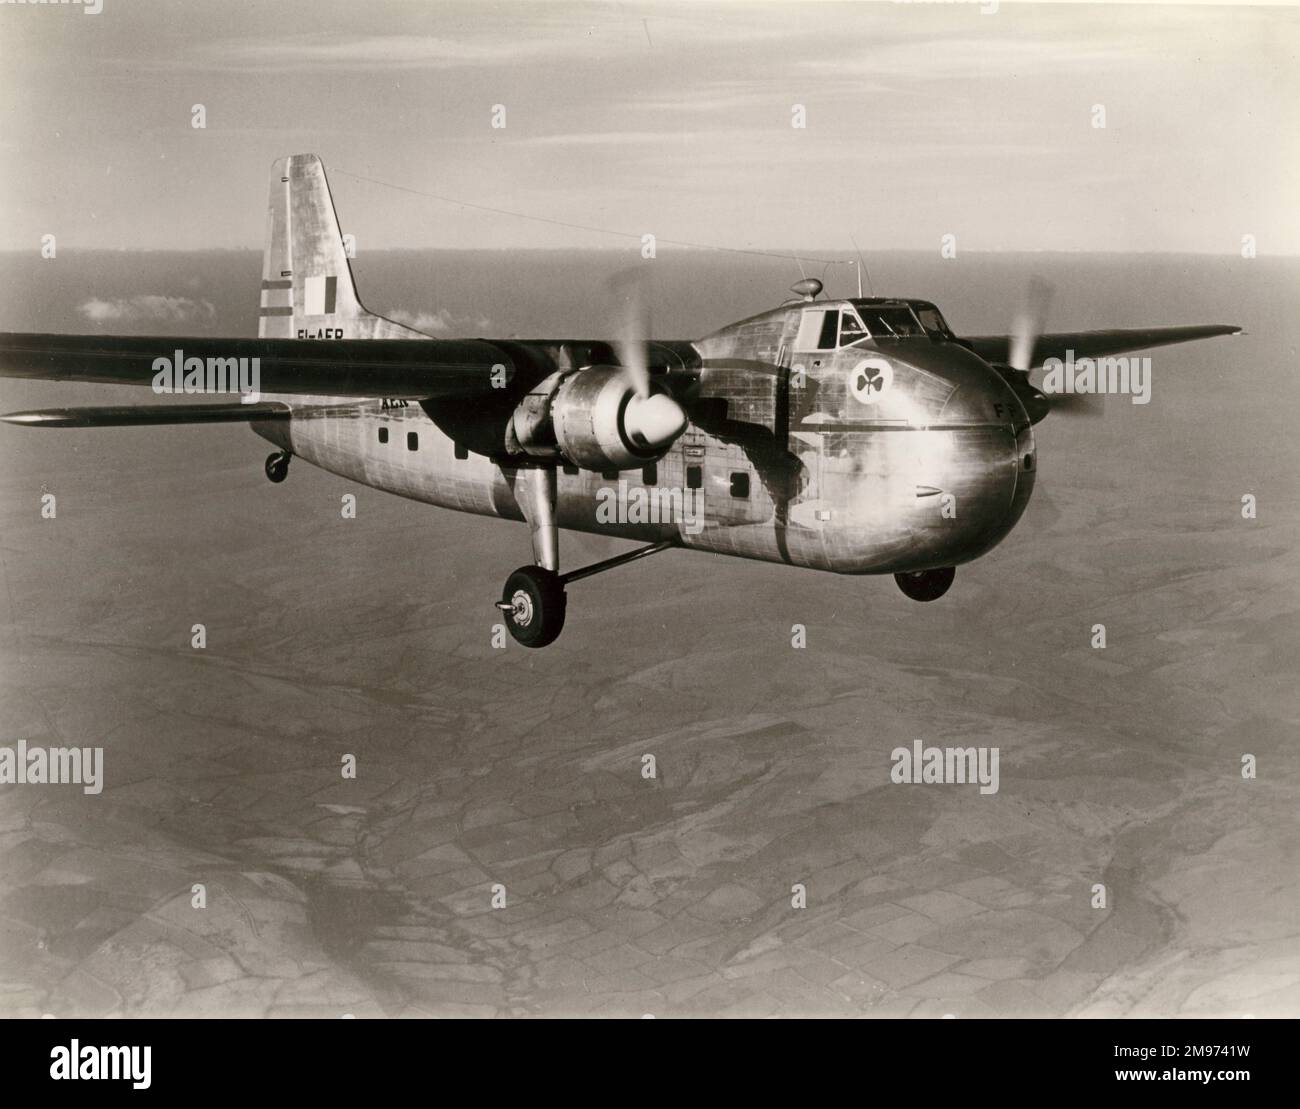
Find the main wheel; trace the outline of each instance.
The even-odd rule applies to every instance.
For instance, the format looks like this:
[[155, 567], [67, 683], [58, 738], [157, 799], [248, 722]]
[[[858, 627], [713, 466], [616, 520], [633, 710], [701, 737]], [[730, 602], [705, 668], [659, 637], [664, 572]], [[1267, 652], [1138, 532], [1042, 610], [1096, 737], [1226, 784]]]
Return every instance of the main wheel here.
[[955, 567], [945, 567], [936, 569], [895, 574], [895, 579], [902, 592], [912, 600], [923, 602], [936, 600], [947, 592], [955, 577]]
[[274, 483], [283, 482], [287, 476], [288, 467], [291, 456], [286, 452], [275, 452], [268, 456], [265, 463], [265, 470], [267, 478]]
[[555, 640], [563, 628], [566, 610], [566, 594], [558, 576], [555, 572], [536, 566], [524, 566], [512, 573], [506, 582], [499, 607], [505, 614], [508, 629], [514, 638], [524, 646], [532, 648], [544, 647]]

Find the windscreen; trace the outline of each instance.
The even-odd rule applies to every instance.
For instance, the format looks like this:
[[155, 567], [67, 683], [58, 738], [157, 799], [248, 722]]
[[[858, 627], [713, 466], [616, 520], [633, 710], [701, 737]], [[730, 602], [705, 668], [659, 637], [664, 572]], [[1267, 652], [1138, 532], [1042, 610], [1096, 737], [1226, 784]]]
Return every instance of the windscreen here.
[[914, 337], [924, 337], [926, 332], [908, 307], [880, 307], [858, 306], [858, 313], [871, 338], [878, 340], [883, 339]]

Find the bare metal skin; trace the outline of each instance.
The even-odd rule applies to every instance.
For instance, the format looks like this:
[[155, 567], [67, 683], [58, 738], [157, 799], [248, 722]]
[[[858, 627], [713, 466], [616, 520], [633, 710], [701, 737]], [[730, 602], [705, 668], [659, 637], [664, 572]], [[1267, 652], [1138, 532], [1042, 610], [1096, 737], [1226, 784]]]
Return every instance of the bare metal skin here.
[[[534, 563], [513, 573], [498, 604], [513, 635], [528, 647], [549, 644], [564, 624], [565, 584], [659, 550], [680, 547], [845, 574], [894, 574], [907, 596], [932, 601], [951, 585], [953, 567], [985, 555], [1017, 525], [1032, 493], [1037, 465], [1031, 428], [1053, 403], [1029, 383], [1029, 371], [1051, 357], [1093, 357], [1238, 331], [1223, 325], [958, 339], [928, 301], [878, 298], [816, 300], [822, 284], [808, 279], [794, 288], [803, 297], [694, 341], [439, 340], [368, 312], [358, 299], [322, 164], [313, 154], [277, 160], [272, 169], [258, 339], [0, 335], [0, 375], [155, 385], [160, 357], [189, 366], [234, 359], [257, 365], [257, 397], [23, 412], [2, 417], [15, 425], [52, 427], [243, 421], [280, 450], [266, 461], [267, 477], [282, 482], [293, 457], [373, 488], [456, 511], [529, 522]], [[640, 540], [648, 546], [594, 566], [560, 573], [560, 529]]]

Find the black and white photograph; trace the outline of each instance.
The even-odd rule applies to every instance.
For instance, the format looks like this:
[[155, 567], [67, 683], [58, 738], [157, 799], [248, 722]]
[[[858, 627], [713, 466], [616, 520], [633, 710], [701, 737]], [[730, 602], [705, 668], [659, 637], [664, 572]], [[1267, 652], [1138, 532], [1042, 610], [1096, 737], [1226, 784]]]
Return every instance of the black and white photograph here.
[[[108, 1045], [163, 1017], [199, 1050], [199, 1019], [842, 1018], [1052, 1022], [1182, 1020], [1173, 1057], [1115, 1033], [1111, 1083], [1248, 1081], [1250, 1059], [1195, 1050], [1198, 1023], [1300, 1016], [1300, 588], [1296, 354], [1300, 338], [1300, 10], [1289, 4], [933, 2], [445, 2], [441, 0], [3, 0], [0, 20], [0, 1017], [100, 1022]], [[40, 1072], [148, 1086], [147, 1062], [64, 1037]]]

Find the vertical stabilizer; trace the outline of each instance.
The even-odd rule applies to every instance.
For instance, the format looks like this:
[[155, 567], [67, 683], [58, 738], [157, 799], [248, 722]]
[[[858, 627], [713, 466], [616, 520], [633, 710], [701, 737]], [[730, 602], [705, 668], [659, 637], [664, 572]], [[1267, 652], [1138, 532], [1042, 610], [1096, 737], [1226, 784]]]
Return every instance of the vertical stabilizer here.
[[259, 318], [259, 337], [267, 338], [342, 339], [427, 339], [425, 334], [366, 311], [359, 300], [321, 159], [311, 153], [280, 158], [272, 165]]

